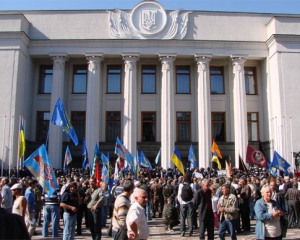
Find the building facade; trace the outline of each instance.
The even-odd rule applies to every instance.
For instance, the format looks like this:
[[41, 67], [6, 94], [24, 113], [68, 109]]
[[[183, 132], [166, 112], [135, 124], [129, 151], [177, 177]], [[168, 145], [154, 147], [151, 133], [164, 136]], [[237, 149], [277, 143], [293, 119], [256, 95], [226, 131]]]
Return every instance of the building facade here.
[[[211, 166], [211, 145], [214, 138], [225, 158], [231, 157], [237, 167], [239, 154], [245, 160], [247, 144], [257, 147], [259, 139], [270, 159], [275, 150], [294, 166], [292, 152], [300, 150], [300, 115], [297, 110], [300, 84], [300, 15], [188, 11], [182, 10], [168, 11], [157, 1], [142, 1], [130, 10], [31, 11], [15, 12], [10, 11], [0, 12], [0, 60], [1, 78], [0, 155], [5, 167], [17, 165], [19, 128], [19, 115], [24, 116], [25, 121], [26, 157], [46, 141], [50, 159], [53, 167], [60, 168], [63, 162], [65, 147], [70, 146], [75, 166], [81, 166], [81, 140], [85, 139], [91, 163], [95, 143], [99, 143], [100, 151], [109, 152], [111, 159], [115, 159], [114, 148], [117, 135], [133, 155], [138, 150], [142, 150], [150, 160], [154, 159], [161, 146], [162, 152], [160, 165], [165, 168], [172, 166], [170, 157], [176, 145], [185, 163], [190, 143], [194, 146], [200, 167]], [[62, 128], [48, 124], [58, 97], [62, 101], [80, 141], [79, 146], [74, 146], [70, 139], [63, 135]]]

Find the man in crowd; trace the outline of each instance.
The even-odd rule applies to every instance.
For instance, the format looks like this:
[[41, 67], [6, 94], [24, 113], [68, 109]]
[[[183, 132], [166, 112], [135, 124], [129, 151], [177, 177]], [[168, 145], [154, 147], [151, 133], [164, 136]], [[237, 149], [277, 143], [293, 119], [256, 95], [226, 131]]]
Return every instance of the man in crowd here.
[[285, 195], [285, 199], [287, 200], [289, 212], [288, 219], [288, 224], [289, 228], [291, 227], [294, 216], [297, 223], [297, 228], [300, 228], [300, 201], [299, 203], [300, 197], [300, 190], [298, 190], [298, 183], [296, 182], [294, 182], [292, 188], [288, 188]]
[[218, 203], [218, 211], [220, 215], [220, 217], [219, 236], [221, 240], [225, 240], [225, 237], [226, 229], [228, 230], [232, 240], [236, 240], [235, 225], [235, 220], [236, 220], [238, 216], [237, 212], [238, 204], [237, 199], [235, 195], [230, 193], [230, 185], [225, 183], [222, 187], [222, 192], [223, 194]]
[[125, 180], [123, 184], [123, 191], [116, 199], [114, 204], [114, 208], [112, 222], [112, 237], [115, 238], [115, 236], [118, 231], [121, 227], [126, 225], [126, 218], [128, 211], [130, 207], [130, 197], [132, 194], [134, 190], [134, 184], [133, 182], [129, 180]]
[[96, 185], [96, 182], [94, 178], [90, 178], [89, 181], [90, 187], [86, 192], [85, 202], [87, 203], [87, 207], [89, 211], [88, 214], [88, 218], [90, 229], [92, 235], [92, 239], [95, 240], [100, 240], [102, 235], [101, 230], [101, 219], [102, 211], [103, 199], [103, 195], [102, 188], [98, 188]]
[[194, 205], [197, 209], [198, 207], [199, 221], [199, 236], [200, 240], [204, 240], [205, 238], [205, 231], [207, 228], [207, 232], [208, 238], [209, 240], [214, 239], [214, 218], [213, 214], [211, 197], [212, 195], [210, 188], [209, 180], [207, 179], [203, 179], [202, 182], [202, 189], [198, 190], [195, 195], [194, 200]]
[[152, 196], [153, 206], [152, 214], [153, 214], [152, 218], [155, 218], [156, 216], [156, 211], [157, 213], [158, 211], [160, 219], [162, 217], [163, 201], [163, 196], [162, 192], [163, 188], [161, 184], [160, 185], [159, 180], [157, 177], [154, 181], [154, 182], [151, 187], [151, 192]]
[[174, 205], [172, 205], [172, 198], [168, 198], [165, 205], [164, 206], [162, 217], [163, 217], [163, 222], [165, 225], [165, 230], [169, 231], [169, 233], [173, 233], [174, 232], [173, 227], [179, 224], [178, 215], [177, 209], [176, 209]]
[[251, 190], [249, 186], [246, 183], [245, 179], [241, 178], [239, 181], [239, 184], [241, 188], [240, 190], [240, 194], [237, 195], [237, 196], [239, 200], [239, 205], [240, 213], [242, 221], [242, 227], [244, 230], [245, 231], [250, 231], [250, 220], [249, 213], [250, 215], [249, 203], [249, 199], [251, 195]]
[[126, 223], [128, 231], [128, 238], [131, 239], [148, 239], [149, 235], [149, 228], [145, 212], [145, 208], [147, 204], [148, 198], [146, 191], [142, 189], [139, 189], [139, 190], [135, 192], [135, 201], [131, 206], [128, 212], [126, 219]]
[[32, 237], [35, 231], [36, 225], [34, 213], [35, 199], [34, 191], [38, 184], [38, 181], [34, 179], [30, 179], [28, 182], [29, 187], [27, 188], [25, 193], [25, 197], [27, 201], [27, 213], [26, 226], [27, 226], [30, 237]]
[[9, 183], [9, 179], [7, 178], [2, 178], [1, 183], [0, 181], [1, 190], [2, 200], [1, 207], [5, 209], [8, 213], [11, 213], [12, 211], [13, 202], [13, 198], [11, 190], [8, 184]]
[[185, 222], [188, 215], [189, 219], [189, 227], [188, 232], [189, 236], [191, 236], [193, 231], [193, 212], [194, 206], [192, 201], [194, 196], [193, 191], [190, 185], [191, 177], [189, 174], [187, 174], [183, 176], [183, 183], [179, 185], [177, 198], [180, 205], [180, 228], [181, 236], [185, 236], [186, 228]]

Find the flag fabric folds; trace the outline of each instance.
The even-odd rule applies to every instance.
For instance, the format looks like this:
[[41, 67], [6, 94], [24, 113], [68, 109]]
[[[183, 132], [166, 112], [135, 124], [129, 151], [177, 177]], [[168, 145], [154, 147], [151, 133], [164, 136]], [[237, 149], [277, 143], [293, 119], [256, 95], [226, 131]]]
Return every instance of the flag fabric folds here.
[[197, 161], [194, 151], [193, 145], [191, 143], [189, 151], [188, 160], [190, 163], [190, 170], [195, 169], [193, 168], [198, 167]]
[[159, 158], [161, 154], [161, 147], [155, 159], [155, 164], [157, 165], [159, 161]]
[[125, 159], [131, 166], [132, 168], [133, 162], [133, 157], [130, 153], [125, 147], [118, 137], [117, 138], [115, 148], [115, 154], [119, 157]]
[[85, 170], [89, 164], [88, 154], [86, 146], [85, 140], [83, 140], [82, 148], [83, 164], [82, 166]]
[[246, 162], [250, 164], [255, 165], [262, 167], [267, 168], [267, 160], [264, 155], [260, 150], [255, 149], [248, 145], [247, 149], [246, 158]]
[[222, 159], [222, 156], [218, 146], [214, 140], [213, 141], [211, 151], [212, 153], [216, 152], [218, 157]]
[[243, 171], [248, 174], [248, 170], [243, 160], [239, 154], [239, 170]]
[[24, 161], [24, 165], [38, 181], [48, 195], [51, 196], [56, 190], [58, 188], [57, 181], [53, 172], [46, 148], [47, 147], [43, 144], [35, 151]]
[[25, 141], [24, 130], [22, 121], [21, 119], [20, 125], [19, 140], [19, 159], [22, 158], [25, 152]]
[[232, 166], [231, 158], [230, 155], [228, 160], [226, 159], [225, 158], [226, 170], [226, 176], [229, 177], [233, 177], [233, 173]]
[[152, 166], [148, 159], [142, 151], [141, 150], [139, 162], [140, 166], [142, 166], [147, 168], [151, 171], [152, 170]]
[[118, 162], [116, 159], [115, 166], [114, 171], [115, 169], [114, 174], [114, 179], [117, 180], [119, 179], [119, 173]]
[[181, 158], [179, 151], [177, 147], [175, 147], [174, 152], [172, 154], [171, 159], [174, 164], [180, 172], [184, 175], [185, 173], [183, 164]]
[[61, 99], [60, 98], [58, 99], [53, 112], [51, 120], [51, 123], [58, 126], [61, 126], [63, 130], [63, 133], [70, 138], [74, 143], [76, 147], [78, 144], [78, 139], [75, 131], [66, 112], [62, 103]]
[[273, 160], [271, 164], [271, 167], [273, 167], [280, 170], [280, 171], [287, 172], [289, 167], [290, 167], [290, 164], [275, 151], [274, 150]]
[[96, 167], [96, 162], [98, 161], [99, 163], [100, 158], [100, 154], [99, 149], [97, 145], [98, 144], [95, 144], [94, 151], [94, 155], [93, 164], [91, 172], [91, 177], [93, 178], [95, 177]]
[[221, 170], [222, 168], [221, 164], [218, 158], [216, 151], [213, 153], [212, 160], [212, 162], [215, 162], [217, 164], [218, 170]]
[[102, 172], [102, 178], [101, 178], [103, 182], [108, 183], [109, 181], [109, 176], [108, 171], [106, 165], [103, 165]]
[[68, 146], [67, 147], [65, 152], [64, 165], [64, 172], [67, 172], [67, 167], [69, 164], [70, 162], [71, 164], [72, 158], [71, 153]]

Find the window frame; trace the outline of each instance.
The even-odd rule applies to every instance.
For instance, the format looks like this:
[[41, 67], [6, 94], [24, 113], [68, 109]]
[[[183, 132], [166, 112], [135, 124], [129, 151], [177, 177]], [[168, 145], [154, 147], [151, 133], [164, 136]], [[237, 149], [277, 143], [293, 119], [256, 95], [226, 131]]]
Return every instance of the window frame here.
[[[106, 111], [105, 118], [105, 128], [106, 126], [105, 133], [105, 141], [108, 142], [112, 142], [116, 141], [116, 139], [111, 141], [109, 140], [108, 139], [108, 123], [111, 122], [117, 122], [119, 123], [119, 133], [116, 135], [119, 137], [121, 136], [122, 120], [122, 118], [121, 111]], [[119, 115], [119, 119], [118, 121], [116, 120], [109, 120], [108, 122], [108, 115], [111, 113], [118, 113]]]
[[[191, 137], [192, 139], [191, 135], [192, 123], [191, 119], [192, 121], [192, 112], [190, 111], [176, 111], [176, 119], [175, 117], [176, 121], [176, 142], [191, 142]], [[178, 123], [180, 122], [189, 122], [189, 130], [188, 128], [189, 139], [186, 141], [181, 141], [179, 140], [178, 131]], [[185, 120], [178, 120], [177, 118], [177, 114], [179, 113], [189, 113], [190, 118], [189, 121]]]
[[[222, 95], [226, 94], [225, 87], [224, 72], [224, 66], [210, 66], [209, 72], [210, 74], [210, 94], [213, 95]], [[223, 93], [213, 93], [212, 90], [212, 76], [222, 76], [222, 83], [223, 89]], [[219, 69], [221, 71], [221, 75], [219, 74], [212, 74], [211, 71], [215, 69]]]
[[[106, 84], [106, 93], [109, 94], [121, 94], [122, 92], [122, 65], [120, 64], [110, 64], [108, 65], [107, 66]], [[120, 91], [118, 92], [109, 92], [109, 75], [119, 75], [115, 73], [109, 73], [109, 71], [111, 68], [115, 68], [119, 67], [120, 69], [120, 74], [119, 72], [120, 78], [120, 83], [119, 88], [120, 86]]]
[[[156, 134], [157, 130], [157, 115], [155, 111], [142, 111], [141, 114], [141, 142], [156, 142], [157, 132]], [[154, 140], [152, 141], [143, 141], [143, 123], [146, 122], [153, 122], [154, 124]], [[145, 120], [144, 122], [143, 118], [143, 114], [150, 114], [153, 113], [154, 115], [154, 120]]]
[[[226, 139], [226, 112], [222, 112], [218, 111], [220, 112], [211, 112], [211, 135], [212, 139], [213, 139], [217, 142], [224, 142], [228, 141]], [[214, 129], [213, 131], [214, 127], [214, 123], [218, 123], [219, 122], [224, 123], [224, 140], [215, 139], [213, 135]], [[224, 118], [224, 120], [213, 120], [213, 115], [215, 114], [223, 114]]]
[[[176, 71], [175, 69], [176, 77], [176, 94], [191, 94], [191, 66], [189, 65], [176, 65]], [[187, 92], [183, 92], [185, 93], [178, 92], [178, 76], [188, 76], [188, 85], [189, 91]], [[178, 73], [178, 70], [188, 70], [188, 74], [180, 73]]]
[[[260, 138], [259, 123], [259, 112], [247, 112], [247, 120], [248, 136], [248, 141], [254, 141], [258, 141]], [[248, 124], [251, 123], [257, 123], [257, 140], [252, 140], [252, 139], [250, 140], [249, 137], [249, 129]], [[248, 120], [248, 114], [256, 114], [256, 119], [258, 120]]]
[[[252, 67], [250, 66], [248, 67], [244, 67], [244, 71], [245, 85], [245, 91], [246, 95], [258, 95], [258, 85], [257, 74], [256, 67]], [[254, 89], [255, 93], [247, 93], [246, 88], [246, 76], [253, 76], [254, 81], [255, 85]], [[247, 74], [246, 73], [247, 69], [250, 69], [248, 70], [253, 71], [253, 75]]]
[[[157, 71], [157, 66], [155, 65], [142, 65], [141, 68], [141, 93], [144, 94], [156, 94], [156, 83], [157, 73], [156, 69]], [[149, 70], [153, 70], [155, 71], [154, 73], [154, 92], [145, 92], [143, 91], [144, 81], [144, 75], [153, 75], [153, 74], [147, 73], [143, 73], [144, 68], [145, 69], [148, 68]], [[152, 67], [153, 67], [153, 69], [149, 69]]]
[[[74, 127], [74, 123], [81, 122], [83, 122], [84, 127], [83, 134], [83, 138], [85, 138], [86, 130], [86, 111], [71, 111], [71, 122], [73, 127], [76, 133], [76, 129]], [[74, 114], [77, 113], [84, 113], [84, 120], [74, 120]], [[82, 141], [82, 139], [80, 139], [80, 136], [77, 136], [79, 141]], [[72, 141], [71, 138], [70, 141]]]
[[[52, 92], [53, 76], [53, 65], [40, 65], [39, 67], [39, 71], [38, 88], [38, 94], [51, 94]], [[50, 75], [52, 76], [51, 83], [51, 87], [50, 92], [45, 92], [44, 86], [45, 88], [45, 83], [44, 81], [42, 82], [42, 76], [47, 76]], [[42, 72], [43, 69], [52, 70], [52, 73], [51, 74], [43, 73]], [[42, 88], [43, 86], [43, 90]], [[44, 77], [43, 79], [44, 80]]]
[[[50, 120], [51, 116], [50, 115], [50, 111], [37, 111], [36, 114], [36, 141], [39, 142], [46, 141], [47, 139], [47, 137], [49, 129]], [[41, 126], [40, 123], [46, 123], [47, 128], [47, 132], [45, 138], [46, 139], [40, 139], [38, 138], [39, 132], [39, 127]], [[40, 120], [39, 114], [46, 114], [44, 113], [49, 113], [49, 120]]]
[[[85, 64], [79, 64], [77, 65], [73, 65], [72, 82], [72, 94], [87, 94], [87, 89], [88, 73], [88, 66], [87, 64], [83, 65]], [[86, 74], [85, 87], [85, 92], [76, 92], [74, 91], [75, 81], [74, 81], [75, 79], [75, 70], [79, 69], [82, 70], [83, 70], [83, 67], [85, 67], [86, 72], [85, 76]], [[76, 74], [77, 75], [85, 75], [78, 73], [80, 74]]]

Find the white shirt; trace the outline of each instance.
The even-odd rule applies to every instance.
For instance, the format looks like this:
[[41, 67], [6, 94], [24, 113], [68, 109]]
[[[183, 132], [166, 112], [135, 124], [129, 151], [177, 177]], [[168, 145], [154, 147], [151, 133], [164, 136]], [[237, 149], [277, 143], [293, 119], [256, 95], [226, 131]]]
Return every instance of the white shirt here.
[[149, 235], [149, 227], [147, 221], [146, 214], [144, 209], [138, 202], [134, 202], [131, 206], [127, 214], [126, 221], [128, 232], [132, 231], [131, 230], [129, 223], [131, 222], [135, 222], [137, 225], [138, 231], [138, 235], [136, 239], [148, 239]]
[[[177, 198], [179, 203], [180, 203], [180, 205], [184, 204], [188, 204], [188, 203], [192, 202], [192, 200], [185, 202], [187, 201], [182, 200], [181, 195], [182, 191], [183, 183], [182, 183], [179, 185]], [[192, 189], [193, 191], [193, 188]]]

